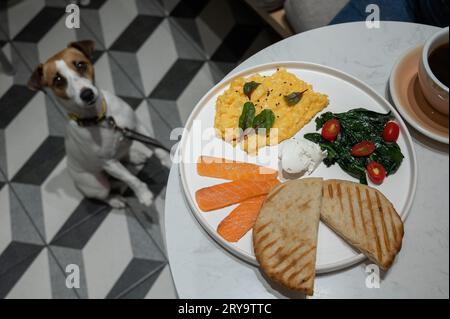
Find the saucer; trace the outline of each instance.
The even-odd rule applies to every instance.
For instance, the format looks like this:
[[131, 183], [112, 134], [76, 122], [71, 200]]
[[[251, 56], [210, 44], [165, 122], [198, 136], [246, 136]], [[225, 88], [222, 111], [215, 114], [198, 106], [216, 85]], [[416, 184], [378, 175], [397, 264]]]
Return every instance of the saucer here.
[[419, 63], [423, 46], [419, 46], [408, 51], [400, 58], [394, 66], [390, 76], [389, 85], [390, 93], [393, 101], [398, 111], [407, 122], [416, 129], [423, 134], [434, 140], [444, 143], [449, 144], [449, 117], [437, 111], [428, 103], [423, 94], [419, 83], [418, 74]]

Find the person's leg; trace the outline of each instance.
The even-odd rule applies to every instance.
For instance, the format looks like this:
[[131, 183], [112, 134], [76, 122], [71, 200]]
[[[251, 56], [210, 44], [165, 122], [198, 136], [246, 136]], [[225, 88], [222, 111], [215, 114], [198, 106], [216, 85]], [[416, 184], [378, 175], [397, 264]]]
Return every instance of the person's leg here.
[[448, 19], [449, 15], [449, 0], [418, 0], [419, 5], [418, 6], [418, 18], [417, 22], [425, 24], [433, 25], [441, 27], [444, 27], [449, 25]]
[[388, 0], [351, 0], [338, 14], [330, 23], [331, 24], [360, 21], [365, 21], [369, 13], [366, 12], [367, 6], [373, 4], [378, 5], [380, 9], [380, 20], [388, 21], [392, 21], [415, 22], [417, 19], [417, 0], [394, 0], [396, 1]]

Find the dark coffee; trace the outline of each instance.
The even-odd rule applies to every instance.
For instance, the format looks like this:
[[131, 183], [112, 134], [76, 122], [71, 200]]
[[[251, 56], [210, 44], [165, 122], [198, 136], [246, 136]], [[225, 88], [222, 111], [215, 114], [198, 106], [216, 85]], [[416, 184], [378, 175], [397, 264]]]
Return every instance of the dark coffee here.
[[428, 59], [428, 62], [432, 72], [437, 78], [441, 82], [448, 87], [449, 81], [449, 42], [436, 48], [430, 55]]

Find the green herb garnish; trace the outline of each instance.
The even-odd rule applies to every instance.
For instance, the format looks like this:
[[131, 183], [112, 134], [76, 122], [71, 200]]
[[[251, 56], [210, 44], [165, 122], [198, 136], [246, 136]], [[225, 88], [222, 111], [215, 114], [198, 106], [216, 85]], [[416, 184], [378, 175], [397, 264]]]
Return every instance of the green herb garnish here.
[[242, 113], [239, 119], [239, 128], [240, 128], [244, 131], [247, 129], [252, 127], [255, 116], [255, 112], [256, 112], [254, 104], [251, 102], [246, 102], [243, 107]]
[[253, 91], [261, 84], [254, 81], [252, 81], [244, 84], [243, 91], [246, 96], [250, 99], [253, 92]]
[[253, 123], [253, 127], [256, 131], [260, 128], [265, 128], [266, 130], [267, 135], [269, 131], [273, 126], [275, 120], [275, 116], [273, 112], [269, 109], [265, 109], [259, 113], [254, 119]]
[[284, 97], [286, 101], [289, 106], [293, 106], [297, 104], [300, 101], [303, 96], [303, 94], [309, 89], [307, 89], [301, 92], [294, 92]]

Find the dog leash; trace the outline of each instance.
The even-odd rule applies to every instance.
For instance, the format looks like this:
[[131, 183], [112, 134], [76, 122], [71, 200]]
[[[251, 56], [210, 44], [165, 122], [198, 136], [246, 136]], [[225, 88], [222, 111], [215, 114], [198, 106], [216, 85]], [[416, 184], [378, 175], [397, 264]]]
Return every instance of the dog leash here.
[[147, 145], [155, 147], [160, 148], [170, 153], [170, 150], [162, 144], [157, 140], [151, 137], [144, 135], [133, 130], [131, 130], [127, 128], [123, 128], [117, 125], [113, 117], [110, 116], [106, 118], [106, 119], [108, 123], [113, 129], [118, 131], [121, 132], [124, 137], [129, 139], [132, 140], [138, 141]]
[[162, 149], [170, 153], [170, 150], [162, 144], [157, 140], [151, 137], [142, 134], [130, 129], [118, 126], [116, 122], [112, 116], [107, 117], [106, 112], [107, 106], [105, 101], [103, 98], [102, 103], [102, 110], [101, 114], [95, 117], [89, 118], [81, 118], [72, 112], [68, 114], [70, 119], [76, 122], [78, 126], [83, 127], [91, 126], [96, 125], [106, 120], [110, 127], [117, 131], [121, 132], [124, 137], [131, 140], [135, 140], [150, 146]]

